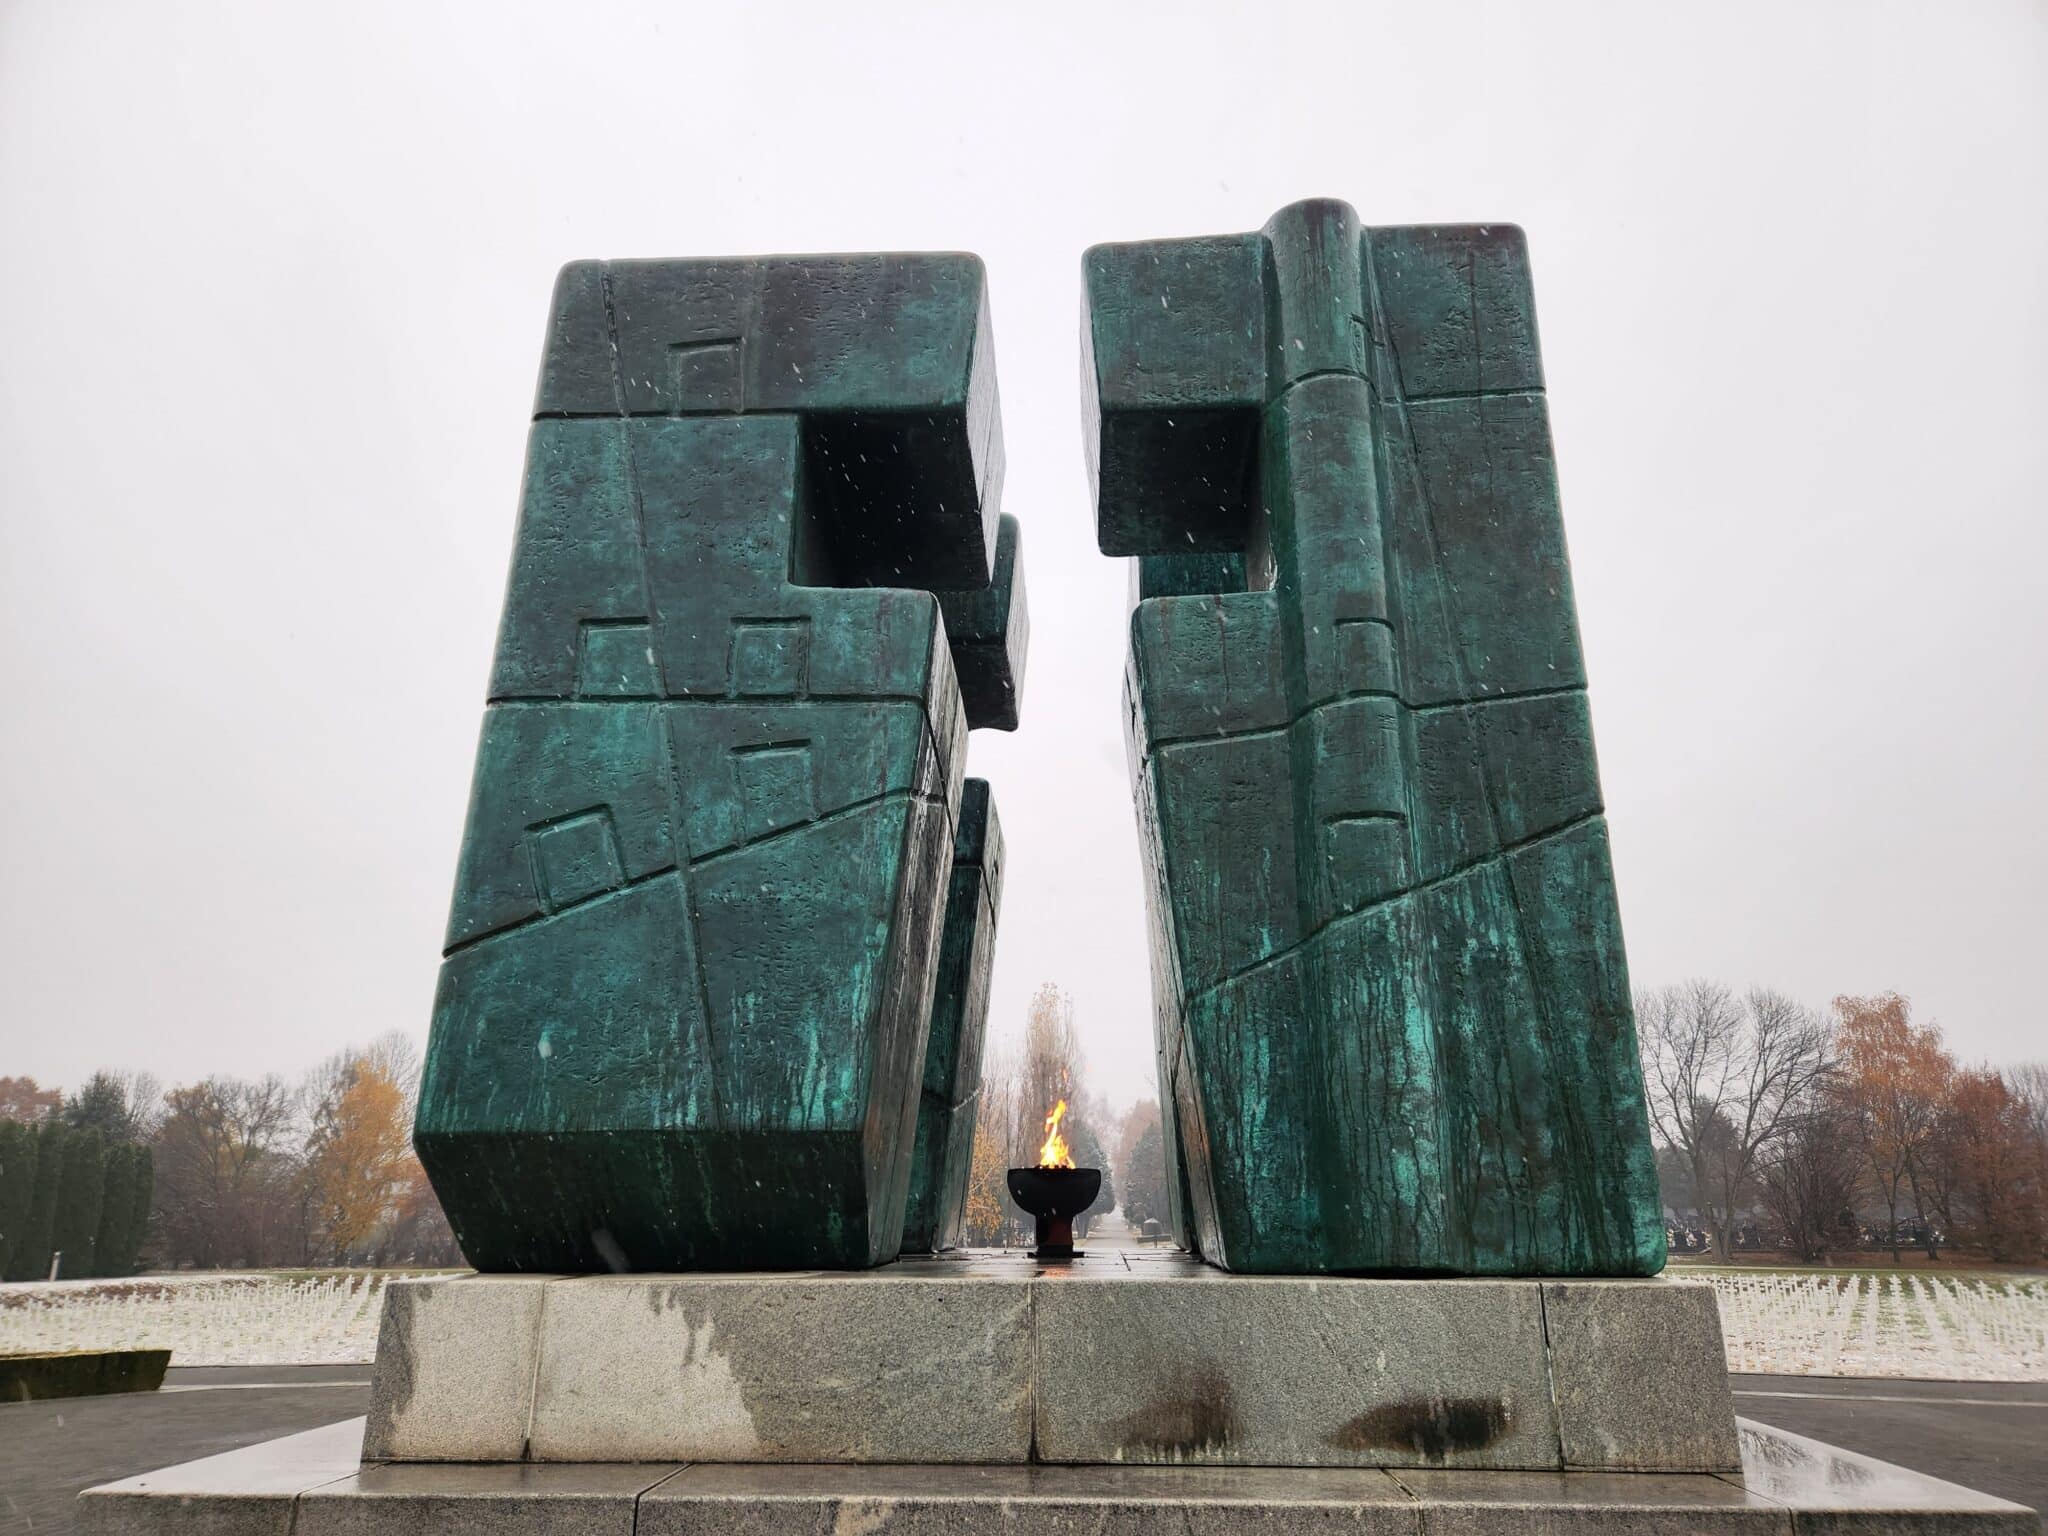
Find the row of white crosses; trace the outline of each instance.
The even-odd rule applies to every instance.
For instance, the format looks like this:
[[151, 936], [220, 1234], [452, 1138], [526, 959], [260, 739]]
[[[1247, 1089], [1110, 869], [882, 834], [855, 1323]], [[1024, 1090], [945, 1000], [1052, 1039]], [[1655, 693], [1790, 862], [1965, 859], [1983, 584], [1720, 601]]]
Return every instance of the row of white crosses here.
[[2021, 1381], [2048, 1380], [2048, 1282], [2034, 1277], [1992, 1282], [1924, 1275], [1740, 1274], [1694, 1271], [1716, 1288], [1730, 1370], [1762, 1373]]
[[156, 1279], [77, 1286], [20, 1286], [0, 1291], [0, 1352], [122, 1348], [171, 1348], [173, 1366], [362, 1363], [373, 1359], [382, 1299], [382, 1276], [337, 1275], [293, 1280], [256, 1276], [167, 1283]]

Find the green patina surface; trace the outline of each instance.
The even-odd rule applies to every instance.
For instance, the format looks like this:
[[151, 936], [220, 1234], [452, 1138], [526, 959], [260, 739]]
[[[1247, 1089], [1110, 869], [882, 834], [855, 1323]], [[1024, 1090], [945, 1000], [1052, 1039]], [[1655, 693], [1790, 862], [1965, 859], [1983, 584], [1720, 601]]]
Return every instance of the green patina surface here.
[[1002, 881], [1004, 843], [987, 781], [970, 778], [964, 782], [917, 1123], [902, 1248], [905, 1253], [938, 1251], [959, 1245], [981, 1086], [981, 1066]]
[[1100, 548], [1135, 559], [1126, 714], [1149, 886], [1160, 1073], [1184, 1240], [1227, 1269], [1269, 1271], [1653, 1274], [1664, 1262], [1664, 1243], [1554, 469], [1524, 239], [1512, 226], [1363, 229], [1342, 202], [1294, 204], [1254, 234], [1097, 247], [1086, 254], [1086, 404]]
[[968, 727], [1014, 726], [1026, 628], [1014, 522], [997, 517], [1002, 461], [983, 269], [967, 255], [573, 263], [556, 284], [517, 534], [438, 989], [414, 1141], [469, 1260], [483, 1270], [771, 1268], [874, 1265], [900, 1249], [934, 999], [948, 1062], [981, 1043], [969, 1006], [939, 988]]

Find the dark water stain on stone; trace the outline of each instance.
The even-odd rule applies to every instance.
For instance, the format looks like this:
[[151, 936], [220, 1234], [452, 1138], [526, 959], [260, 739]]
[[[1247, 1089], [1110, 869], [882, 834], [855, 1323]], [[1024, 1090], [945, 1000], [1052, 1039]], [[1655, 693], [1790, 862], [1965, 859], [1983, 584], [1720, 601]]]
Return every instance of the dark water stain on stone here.
[[374, 1368], [375, 1387], [368, 1410], [365, 1443], [374, 1448], [388, 1447], [396, 1437], [397, 1427], [409, 1410], [417, 1385], [417, 1362], [412, 1340], [419, 1312], [435, 1292], [432, 1286], [387, 1287]]
[[1441, 1462], [1452, 1454], [1479, 1450], [1494, 1442], [1507, 1429], [1509, 1417], [1505, 1402], [1496, 1398], [1457, 1398], [1431, 1397], [1406, 1399], [1374, 1407], [1354, 1417], [1326, 1438], [1326, 1443], [1340, 1450], [1359, 1451], [1409, 1452], [1432, 1462]]
[[1187, 1458], [1225, 1448], [1239, 1431], [1229, 1381], [1214, 1367], [1179, 1367], [1143, 1407], [1115, 1421], [1111, 1428], [1120, 1450], [1171, 1459]]

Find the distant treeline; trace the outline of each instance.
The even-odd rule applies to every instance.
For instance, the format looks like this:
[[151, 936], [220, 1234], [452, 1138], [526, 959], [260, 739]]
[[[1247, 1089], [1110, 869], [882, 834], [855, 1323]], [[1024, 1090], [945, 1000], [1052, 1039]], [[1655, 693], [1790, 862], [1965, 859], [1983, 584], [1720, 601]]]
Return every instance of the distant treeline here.
[[291, 1086], [275, 1076], [254, 1081], [221, 1075], [167, 1090], [146, 1074], [102, 1071], [70, 1095], [23, 1077], [0, 1077], [0, 1272], [9, 1280], [42, 1278], [59, 1251], [62, 1277], [128, 1274], [138, 1268], [242, 1268], [361, 1264], [459, 1265], [460, 1249], [408, 1143], [420, 1062], [405, 1036], [388, 1036], [366, 1047], [345, 1050]]
[[1646, 1089], [1666, 1206], [1678, 1214], [1683, 1249], [1704, 1237], [1720, 1258], [1748, 1248], [1787, 1252], [1808, 1263], [1857, 1248], [1921, 1248], [1931, 1262], [1948, 1246], [1962, 1245], [1997, 1263], [2034, 1263], [2048, 1251], [2048, 1063], [2022, 1063], [2000, 1068], [1958, 1062], [1935, 1024], [1915, 1022], [1908, 999], [1895, 993], [1837, 997], [1825, 1014], [1764, 987], [1739, 994], [1716, 981], [1701, 979], [1639, 993], [1636, 1002]]

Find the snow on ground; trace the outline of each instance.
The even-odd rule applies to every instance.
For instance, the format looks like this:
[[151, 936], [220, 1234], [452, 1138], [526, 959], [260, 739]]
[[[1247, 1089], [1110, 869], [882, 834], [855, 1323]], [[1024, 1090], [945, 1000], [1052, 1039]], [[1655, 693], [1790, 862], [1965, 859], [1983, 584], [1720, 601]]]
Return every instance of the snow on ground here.
[[94, 1348], [169, 1347], [176, 1366], [364, 1363], [373, 1359], [386, 1275], [347, 1273], [305, 1278], [217, 1273], [200, 1276], [146, 1276], [128, 1280], [0, 1285], [0, 1353]]
[[[1728, 1366], [1740, 1372], [1998, 1381], [2048, 1381], [2048, 1278], [1955, 1279], [1922, 1274], [1713, 1270], [1688, 1266], [1673, 1273], [1712, 1284], [1720, 1304]], [[385, 1274], [344, 1273], [305, 1277], [219, 1273], [0, 1286], [0, 1351], [169, 1346], [177, 1365], [365, 1363], [373, 1359]]]
[[1674, 1273], [1711, 1282], [1717, 1292], [1729, 1369], [1741, 1372], [1990, 1381], [2048, 1381], [2048, 1278], [1959, 1279], [1915, 1273], [1744, 1273], [1685, 1269]]

